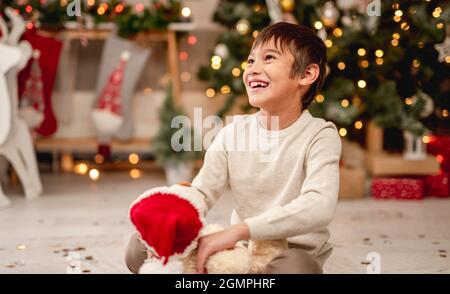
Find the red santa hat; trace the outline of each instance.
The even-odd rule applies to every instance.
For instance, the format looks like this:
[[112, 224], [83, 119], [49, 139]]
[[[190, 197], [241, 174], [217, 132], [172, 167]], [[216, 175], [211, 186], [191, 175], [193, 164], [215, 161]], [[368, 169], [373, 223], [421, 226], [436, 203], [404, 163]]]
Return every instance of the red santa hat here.
[[197, 242], [200, 231], [205, 223], [204, 216], [206, 212], [206, 205], [200, 193], [195, 188], [179, 185], [174, 185], [170, 187], [159, 187], [148, 190], [138, 197], [131, 206], [129, 215], [132, 222], [140, 236], [141, 240], [156, 257], [161, 260], [163, 265], [166, 265], [171, 257], [184, 257], [197, 247]]

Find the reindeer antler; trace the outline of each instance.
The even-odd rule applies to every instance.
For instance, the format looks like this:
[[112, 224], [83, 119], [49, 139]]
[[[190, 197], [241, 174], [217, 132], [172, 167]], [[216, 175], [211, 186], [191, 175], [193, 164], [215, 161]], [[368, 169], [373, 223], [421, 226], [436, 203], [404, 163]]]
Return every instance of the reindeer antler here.
[[0, 43], [5, 43], [7, 41], [8, 37], [8, 27], [2, 16], [0, 14], [0, 29], [2, 36], [0, 36]]
[[7, 7], [5, 10], [6, 15], [9, 17], [12, 24], [12, 28], [7, 39], [7, 43], [11, 45], [17, 45], [22, 35], [25, 31], [26, 26], [25, 23], [24, 19], [11, 8]]

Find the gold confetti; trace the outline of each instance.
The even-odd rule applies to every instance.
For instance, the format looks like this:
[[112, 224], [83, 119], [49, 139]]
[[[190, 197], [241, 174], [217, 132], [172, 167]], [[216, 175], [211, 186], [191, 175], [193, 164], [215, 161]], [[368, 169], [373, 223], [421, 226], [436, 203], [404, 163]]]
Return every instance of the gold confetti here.
[[26, 249], [26, 245], [22, 244], [20, 244], [16, 246], [16, 250], [25, 250]]

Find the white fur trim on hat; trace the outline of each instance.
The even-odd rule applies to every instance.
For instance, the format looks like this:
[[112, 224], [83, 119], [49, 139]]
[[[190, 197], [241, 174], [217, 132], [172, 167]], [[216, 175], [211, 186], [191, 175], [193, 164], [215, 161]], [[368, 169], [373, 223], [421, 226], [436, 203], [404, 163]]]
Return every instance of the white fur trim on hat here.
[[183, 263], [177, 258], [173, 258], [165, 265], [164, 265], [162, 260], [154, 258], [148, 258], [140, 268], [139, 270], [139, 274], [182, 274], [183, 272]]

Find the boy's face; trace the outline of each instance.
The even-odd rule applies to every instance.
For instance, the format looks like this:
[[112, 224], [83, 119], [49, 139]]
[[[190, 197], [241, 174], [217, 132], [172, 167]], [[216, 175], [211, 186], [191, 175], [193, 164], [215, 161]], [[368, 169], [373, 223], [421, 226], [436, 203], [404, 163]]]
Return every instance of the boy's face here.
[[248, 64], [246, 70], [244, 71], [243, 78], [249, 98], [249, 101], [252, 106], [265, 109], [265, 110], [278, 111], [291, 107], [295, 102], [297, 107], [300, 103], [299, 86], [297, 79], [290, 77], [290, 75], [294, 60], [293, 56], [287, 48], [283, 52], [275, 46], [274, 40], [253, 49], [248, 58]]

